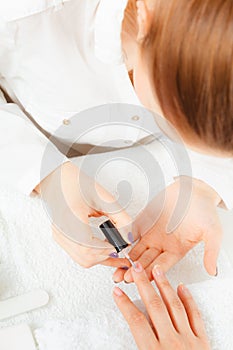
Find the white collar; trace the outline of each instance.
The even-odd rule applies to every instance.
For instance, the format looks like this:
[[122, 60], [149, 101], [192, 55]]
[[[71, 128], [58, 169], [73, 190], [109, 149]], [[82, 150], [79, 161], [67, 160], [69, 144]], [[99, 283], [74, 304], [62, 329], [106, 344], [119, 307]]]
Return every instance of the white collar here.
[[101, 61], [105, 63], [112, 64], [123, 64], [123, 55], [122, 50], [121, 35], [122, 23], [124, 16], [124, 12], [128, 2], [128, 0], [101, 0], [98, 6], [95, 19], [95, 27], [94, 31], [95, 39], [95, 54], [97, 58]]

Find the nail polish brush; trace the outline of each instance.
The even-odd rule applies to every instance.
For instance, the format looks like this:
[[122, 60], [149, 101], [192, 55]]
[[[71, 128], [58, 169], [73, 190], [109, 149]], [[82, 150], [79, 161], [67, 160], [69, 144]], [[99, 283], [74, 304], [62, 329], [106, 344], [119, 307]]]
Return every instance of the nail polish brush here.
[[125, 258], [128, 259], [128, 260], [133, 267], [135, 267], [135, 265], [131, 258], [129, 257], [127, 249], [126, 249], [129, 245], [123, 238], [118, 230], [113, 224], [110, 220], [107, 220], [99, 226], [99, 227], [108, 241], [109, 243], [113, 245], [117, 252], [117, 253], [122, 252]]

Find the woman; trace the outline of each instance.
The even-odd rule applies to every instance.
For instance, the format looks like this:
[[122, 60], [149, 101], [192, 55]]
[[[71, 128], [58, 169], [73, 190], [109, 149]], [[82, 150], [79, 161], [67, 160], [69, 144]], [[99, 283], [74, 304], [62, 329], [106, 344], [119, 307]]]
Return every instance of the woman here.
[[[82, 197], [82, 192], [76, 182], [82, 172], [66, 158], [65, 162], [57, 147], [51, 146], [54, 153], [46, 173], [41, 180], [40, 173], [42, 158], [47, 145], [47, 138], [42, 134], [52, 134], [62, 124], [69, 127], [71, 116], [85, 109], [105, 103], [139, 103], [138, 97], [145, 106], [162, 113], [177, 127], [187, 144], [201, 152], [208, 153], [210, 157], [201, 157], [196, 177], [194, 189], [189, 211], [184, 220], [170, 237], [164, 235], [166, 223], [172, 211], [171, 205], [176, 199], [180, 179], [170, 186], [162, 220], [138, 244], [130, 256], [140, 260], [150, 276], [155, 263], [159, 261], [167, 269], [184, 256], [194, 245], [203, 240], [206, 244], [204, 263], [208, 272], [215, 276], [217, 272], [217, 259], [221, 241], [221, 228], [215, 207], [223, 202], [230, 208], [232, 204], [232, 134], [233, 130], [232, 71], [232, 33], [233, 11], [232, 0], [208, 0], [204, 1], [166, 0], [137, 1], [139, 11], [135, 11], [135, 2], [102, 0], [51, 0], [45, 1], [14, 0], [0, 3], [0, 32], [1, 36], [0, 57], [0, 80], [2, 88], [0, 116], [1, 169], [0, 176], [1, 183], [7, 183], [27, 194], [45, 189], [51, 212], [58, 210], [51, 198], [57, 191], [57, 170], [62, 172], [61, 186], [70, 210], [82, 219], [85, 225], [81, 228], [89, 235], [90, 231], [87, 224], [89, 216], [112, 215], [99, 206], [99, 198], [94, 198], [91, 207]], [[185, 287], [179, 287], [178, 292], [183, 305], [178, 300], [159, 272], [160, 279], [155, 277], [170, 315], [170, 320], [163, 303], [159, 302], [141, 268], [139, 264], [136, 271], [131, 271], [146, 304], [153, 303], [148, 308], [155, 330], [154, 334], [144, 318], [133, 316], [132, 330], [140, 348], [152, 348], [169, 349], [176, 342], [178, 348], [192, 349], [209, 348], [199, 316], [189, 310], [190, 305], [184, 295]], [[89, 267], [101, 262], [114, 266], [124, 266], [126, 261], [108, 258], [113, 249], [107, 244], [101, 249], [84, 247], [70, 240], [54, 227], [54, 237], [68, 253], [81, 265]], [[118, 305], [126, 316], [139, 313], [117, 288], [115, 294]], [[111, 217], [118, 227], [126, 225], [128, 218], [124, 212]], [[113, 198], [99, 186], [100, 197], [107, 202]], [[175, 298], [176, 308], [169, 310], [168, 293]], [[127, 4], [122, 38], [121, 42], [121, 24]], [[132, 71], [136, 95], [128, 75]], [[158, 305], [161, 318], [157, 318], [154, 305]], [[92, 139], [84, 138], [81, 143], [93, 143]], [[141, 336], [149, 338], [145, 347]], [[121, 270], [118, 280], [123, 278], [125, 270]], [[222, 161], [212, 156], [223, 156]], [[124, 58], [121, 49], [121, 43], [125, 53]], [[125, 29], [131, 25], [132, 31]], [[142, 280], [146, 286], [141, 288]], [[166, 289], [161, 288], [165, 282]]]
[[[0, 121], [1, 162], [0, 182], [10, 184], [26, 194], [39, 191], [44, 186], [50, 212], [58, 212], [61, 221], [64, 216], [59, 214], [60, 204], [51, 199], [57, 188], [58, 174], [62, 171], [61, 187], [71, 212], [81, 219], [80, 233], [91, 234], [88, 222], [89, 216], [109, 215], [118, 227], [125, 226], [129, 220], [125, 212], [113, 216], [100, 206], [101, 198], [91, 198], [92, 205], [87, 204], [82, 195], [83, 188], [76, 186], [77, 177], [84, 176], [82, 171], [60, 153], [58, 146], [51, 146], [52, 155], [42, 179], [40, 175], [42, 160], [48, 141], [44, 135], [53, 134], [61, 124], [68, 128], [73, 127], [69, 118], [79, 112], [94, 106], [113, 102], [138, 104], [138, 96], [144, 104], [152, 109], [160, 107], [166, 117], [173, 122], [189, 145], [210, 155], [193, 162], [194, 178], [193, 194], [188, 213], [170, 239], [163, 234], [166, 230], [166, 223], [172, 212], [171, 204], [175, 201], [180, 182], [178, 177], [168, 189], [166, 207], [160, 222], [152, 228], [150, 235], [141, 240], [134, 251], [136, 259], [142, 258], [144, 266], [150, 275], [153, 265], [158, 261], [167, 269], [184, 256], [194, 245], [203, 240], [206, 244], [204, 262], [207, 270], [212, 276], [217, 274], [217, 260], [222, 234], [216, 207], [223, 203], [230, 208], [232, 204], [232, 159], [229, 155], [231, 144], [228, 140], [232, 132], [232, 107], [230, 74], [222, 74], [223, 80], [214, 79], [210, 82], [215, 65], [219, 65], [218, 73], [231, 71], [231, 66], [227, 61], [232, 49], [232, 34], [216, 37], [224, 55], [216, 57], [218, 50], [212, 41], [205, 40], [209, 30], [203, 32], [203, 22], [198, 20], [202, 14], [213, 36], [218, 34], [219, 26], [214, 26], [216, 13], [220, 13], [227, 19], [221, 22], [221, 32], [229, 33], [232, 19], [232, 1], [225, 1], [219, 12], [219, 1], [207, 1], [205, 5], [193, 2], [193, 7], [181, 6], [176, 2], [138, 1], [139, 17], [133, 9], [134, 1], [78, 0], [18, 1], [2, 2], [0, 6], [1, 19], [0, 80], [3, 91], [1, 98]], [[197, 32], [192, 39], [190, 49], [195, 45], [194, 53], [198, 52], [197, 59], [193, 61], [197, 68], [208, 54], [203, 49], [203, 44], [208, 53], [214, 51], [210, 65], [211, 71], [200, 65], [204, 78], [194, 75], [191, 87], [181, 76], [177, 89], [185, 103], [176, 111], [176, 98], [169, 99], [167, 84], [177, 81], [171, 73], [173, 65], [168, 66], [170, 72], [163, 81], [155, 79], [153, 87], [150, 80], [156, 78], [152, 63], [156, 52], [160, 52], [161, 46], [155, 52], [154, 44], [162, 45], [157, 36], [164, 24], [171, 23], [170, 34], [175, 33], [178, 25], [190, 25], [181, 21], [163, 22], [167, 14], [177, 13], [173, 19], [183, 15], [184, 8], [189, 18], [197, 21]], [[127, 264], [124, 260], [108, 258], [113, 251], [110, 245], [101, 243], [103, 249], [87, 248], [70, 240], [61, 233], [61, 227], [67, 227], [69, 223], [65, 221], [53, 229], [55, 238], [74, 259], [83, 266], [89, 267], [99, 263], [121, 266]], [[123, 35], [121, 40], [122, 19], [127, 5], [128, 9], [125, 14], [131, 13], [130, 21], [139, 26], [135, 37], [135, 26], [131, 35]], [[209, 130], [203, 120], [195, 119], [198, 97], [203, 101], [203, 111], [208, 107]], [[80, 143], [103, 143], [103, 138], [101, 133], [93, 138], [85, 134]], [[223, 101], [225, 115], [211, 124], [211, 111], [219, 113]], [[98, 187], [98, 192], [106, 202], [114, 200], [103, 188]], [[202, 85], [212, 90], [210, 104], [207, 96], [199, 93]], [[134, 68], [134, 83], [137, 95], [127, 74]], [[154, 12], [159, 25], [157, 33], [154, 21], [150, 28]], [[149, 76], [145, 62], [149, 62], [148, 69], [152, 69]], [[191, 106], [191, 114], [187, 113], [187, 105]], [[184, 40], [178, 36], [172, 42]], [[221, 154], [223, 160], [212, 156]], [[143, 62], [141, 52], [148, 53], [144, 58]], [[122, 54], [121, 43], [125, 52], [125, 58]], [[192, 102], [193, 92], [197, 95]], [[120, 135], [126, 134], [122, 128]], [[87, 189], [89, 179], [85, 179]], [[99, 241], [94, 241], [97, 248]], [[205, 13], [211, 14], [207, 19]], [[156, 243], [158, 250], [153, 249]], [[185, 115], [192, 120], [187, 121]], [[189, 75], [189, 69], [184, 74]], [[33, 119], [34, 125], [28, 119]]]

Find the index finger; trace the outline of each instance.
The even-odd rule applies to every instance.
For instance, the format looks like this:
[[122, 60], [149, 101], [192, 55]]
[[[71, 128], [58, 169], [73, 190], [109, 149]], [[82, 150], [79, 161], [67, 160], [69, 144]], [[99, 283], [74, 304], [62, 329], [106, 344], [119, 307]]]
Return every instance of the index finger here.
[[157, 339], [144, 314], [137, 309], [137, 308], [124, 292], [119, 288], [115, 287], [114, 290], [114, 299], [117, 305], [129, 326], [134, 338], [137, 345], [138, 349], [142, 350], [146, 350], [150, 349], [159, 350], [158, 346], [159, 344]]
[[145, 271], [140, 263], [136, 262], [136, 268], [132, 269], [132, 273], [134, 281], [137, 286], [140, 295], [145, 305], [151, 320], [159, 338], [165, 339], [170, 336], [172, 332], [175, 332], [171, 319], [167, 310], [162, 300], [153, 287], [148, 278]]
[[109, 258], [107, 259], [101, 263], [102, 265], [109, 266], [113, 267], [118, 268], [123, 272], [128, 271], [126, 270], [130, 267], [129, 264], [128, 260], [124, 258]]

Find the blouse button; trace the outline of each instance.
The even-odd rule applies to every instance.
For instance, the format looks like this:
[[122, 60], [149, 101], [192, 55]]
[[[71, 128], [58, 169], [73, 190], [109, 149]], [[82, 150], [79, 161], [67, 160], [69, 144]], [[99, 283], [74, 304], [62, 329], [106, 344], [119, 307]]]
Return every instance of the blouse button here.
[[68, 119], [64, 119], [63, 122], [64, 125], [69, 125], [70, 124], [70, 120]]
[[140, 118], [141, 117], [134, 115], [136, 116], [134, 116], [130, 118], [134, 121], [138, 121]]

